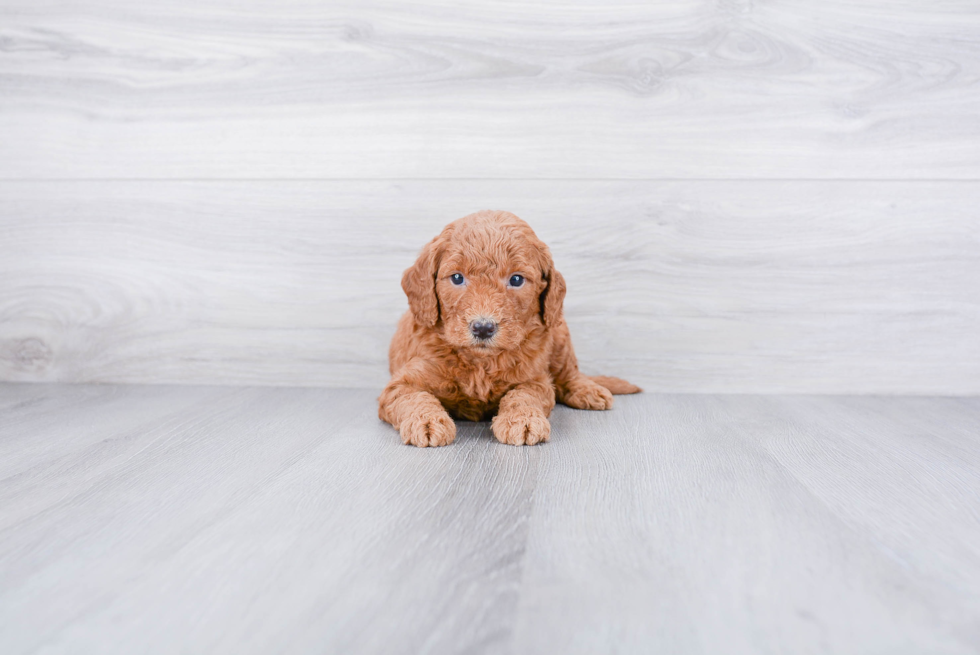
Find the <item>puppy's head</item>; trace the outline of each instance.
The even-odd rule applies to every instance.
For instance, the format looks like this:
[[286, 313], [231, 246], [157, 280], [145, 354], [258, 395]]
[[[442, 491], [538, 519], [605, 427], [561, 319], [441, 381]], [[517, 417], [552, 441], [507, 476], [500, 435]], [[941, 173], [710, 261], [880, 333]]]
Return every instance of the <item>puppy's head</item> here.
[[416, 322], [425, 327], [440, 327], [442, 337], [454, 347], [489, 353], [518, 347], [532, 330], [554, 324], [560, 320], [565, 288], [564, 279], [554, 267], [549, 250], [536, 236], [527, 223], [510, 213], [499, 211], [481, 211], [451, 223], [434, 239], [424, 247], [416, 263], [403, 274], [402, 284]]

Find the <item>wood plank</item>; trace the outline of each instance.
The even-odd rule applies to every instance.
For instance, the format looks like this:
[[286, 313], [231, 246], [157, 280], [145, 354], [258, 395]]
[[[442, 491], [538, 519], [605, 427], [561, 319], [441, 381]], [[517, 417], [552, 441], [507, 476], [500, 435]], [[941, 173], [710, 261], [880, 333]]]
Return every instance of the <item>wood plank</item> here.
[[980, 183], [714, 182], [382, 182], [109, 182], [4, 182], [0, 192], [0, 380], [381, 387], [387, 379], [387, 346], [397, 318], [407, 307], [398, 282], [420, 248], [450, 220], [482, 207], [507, 207], [527, 219], [550, 246], [570, 286], [565, 310], [584, 369], [627, 376], [651, 390], [715, 392], [814, 392], [980, 394], [980, 342], [974, 337], [980, 314], [980, 228], [973, 209], [980, 205]]
[[356, 2], [177, 0], [160, 5], [109, 0], [8, 0], [0, 10], [0, 144], [0, 178], [475, 178], [943, 178], [980, 178], [980, 84], [980, 13], [975, 2], [824, 2], [817, 6], [797, 0], [765, 2], [535, 2], [479, 4]]
[[[33, 385], [39, 396], [64, 395], [63, 408], [25, 404], [11, 414], [20, 425], [37, 421], [30, 464], [19, 474], [0, 480], [0, 634], [5, 652], [171, 652], [188, 649], [200, 652], [378, 652], [394, 644], [413, 652], [444, 652], [470, 646], [492, 651], [505, 638], [512, 620], [538, 450], [494, 447], [484, 424], [464, 425], [455, 447], [429, 452], [402, 445], [395, 431], [377, 419], [374, 393], [332, 390], [117, 387], [92, 393], [55, 385]], [[49, 426], [51, 415], [69, 424], [81, 419], [78, 396], [89, 396], [83, 412], [100, 415], [101, 438], [80, 450], [66, 431]], [[172, 414], [148, 425], [138, 412], [167, 399], [175, 401]], [[107, 401], [127, 397], [131, 406], [122, 410]]]
[[621, 399], [618, 418], [572, 411], [560, 413], [552, 428], [557, 436], [540, 468], [524, 569], [514, 652], [747, 652], [898, 652], [977, 653], [977, 617], [980, 613], [980, 516], [977, 511], [980, 446], [956, 430], [979, 431], [977, 415], [964, 415], [950, 399], [917, 399], [917, 406], [930, 410], [929, 431], [921, 434], [903, 424], [905, 398], [844, 398], [646, 395]]
[[621, 398], [610, 413], [555, 409], [551, 443], [520, 449], [493, 442], [486, 423], [461, 423], [458, 443], [443, 449], [408, 448], [375, 415], [375, 393], [365, 390], [0, 384], [4, 421], [0, 428], [0, 462], [18, 459], [0, 475], [0, 637], [5, 653], [54, 652], [146, 653], [389, 652], [881, 652], [975, 653], [980, 599], [980, 522], [975, 491], [980, 485], [980, 398], [645, 395]]

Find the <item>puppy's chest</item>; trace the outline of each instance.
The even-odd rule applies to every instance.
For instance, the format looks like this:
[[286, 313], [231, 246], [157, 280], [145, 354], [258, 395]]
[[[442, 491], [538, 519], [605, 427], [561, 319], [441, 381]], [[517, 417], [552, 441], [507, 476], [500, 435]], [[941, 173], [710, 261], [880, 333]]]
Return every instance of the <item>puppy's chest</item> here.
[[467, 367], [461, 366], [455, 370], [453, 390], [441, 400], [454, 415], [470, 420], [478, 420], [485, 419], [496, 410], [503, 395], [516, 383], [498, 371], [491, 371], [483, 367]]
[[499, 399], [513, 383], [499, 373], [494, 374], [483, 368], [475, 367], [466, 369], [461, 369], [457, 372], [456, 381], [459, 390], [468, 397], [490, 403], [494, 398]]

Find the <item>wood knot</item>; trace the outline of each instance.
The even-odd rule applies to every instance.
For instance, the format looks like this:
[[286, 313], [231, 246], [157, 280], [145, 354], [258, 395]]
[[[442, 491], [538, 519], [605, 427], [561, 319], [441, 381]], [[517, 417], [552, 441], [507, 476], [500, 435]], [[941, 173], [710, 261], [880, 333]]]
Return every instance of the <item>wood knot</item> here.
[[16, 341], [13, 345], [10, 359], [17, 369], [32, 371], [38, 371], [47, 368], [53, 359], [53, 352], [47, 344], [38, 338], [26, 338]]

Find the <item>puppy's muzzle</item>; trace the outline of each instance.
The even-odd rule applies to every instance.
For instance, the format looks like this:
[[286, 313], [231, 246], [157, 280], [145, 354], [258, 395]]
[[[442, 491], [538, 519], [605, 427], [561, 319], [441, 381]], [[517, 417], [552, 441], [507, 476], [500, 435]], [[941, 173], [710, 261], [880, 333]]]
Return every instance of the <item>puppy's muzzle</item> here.
[[479, 340], [487, 340], [493, 337], [497, 331], [497, 326], [496, 322], [490, 319], [482, 318], [477, 318], [469, 324], [469, 328], [472, 335]]

